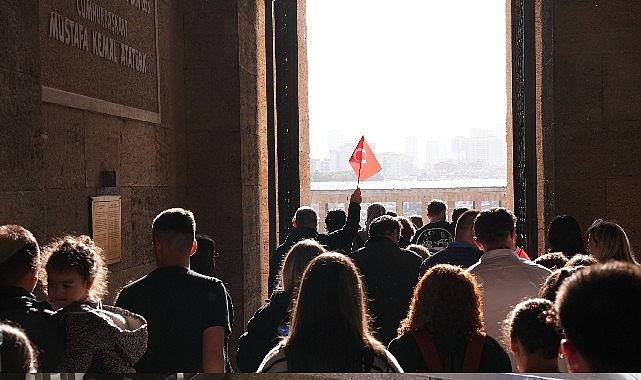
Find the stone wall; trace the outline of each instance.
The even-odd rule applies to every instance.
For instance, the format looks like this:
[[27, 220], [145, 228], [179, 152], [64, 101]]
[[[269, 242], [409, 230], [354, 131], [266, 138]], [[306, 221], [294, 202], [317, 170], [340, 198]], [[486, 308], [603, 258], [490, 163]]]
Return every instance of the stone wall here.
[[40, 50], [38, 20], [38, 1], [34, 0], [19, 1], [1, 0], [0, 5], [2, 22], [0, 22], [0, 50], [4, 59], [0, 59], [0, 180], [0, 223], [14, 223], [23, 225], [32, 230], [38, 239], [44, 237], [46, 216], [44, 206], [43, 178], [45, 174], [43, 166], [43, 146], [44, 142], [41, 121]]
[[[151, 7], [143, 9], [124, 2], [111, 4], [102, 9], [118, 15], [128, 22], [127, 33], [115, 33], [77, 8], [75, 1], [52, 0], [39, 2], [40, 47], [42, 134], [42, 162], [44, 174], [41, 181], [44, 217], [39, 238], [43, 243], [63, 233], [92, 234], [89, 197], [100, 195], [117, 195], [121, 197], [121, 261], [110, 265], [110, 291], [107, 302], [112, 300], [121, 286], [154, 268], [150, 226], [153, 216], [166, 207], [186, 206], [188, 183], [186, 131], [184, 127], [183, 82], [182, 9], [168, 1], [150, 2]], [[70, 39], [63, 39], [62, 33], [54, 30], [61, 19], [72, 30]], [[105, 184], [100, 177], [102, 172], [114, 172], [115, 183]], [[129, 58], [135, 58], [144, 53], [144, 66], [131, 66]], [[111, 43], [115, 45], [115, 51], [98, 49]], [[73, 32], [82, 34], [84, 29], [86, 46]], [[130, 54], [133, 48], [138, 54]]]
[[109, 294], [104, 302], [111, 303], [120, 287], [154, 269], [150, 225], [154, 216], [167, 207], [189, 207], [196, 216], [198, 232], [212, 236], [217, 244], [219, 277], [226, 283], [236, 308], [231, 348], [232, 356], [246, 322], [267, 295], [261, 275], [267, 253], [267, 186], [264, 21], [264, 1], [198, 1], [182, 2], [170, 0], [140, 1], [140, 8], [125, 1], [102, 4], [102, 11], [111, 12], [122, 28], [91, 18], [74, 0], [21, 1], [0, 1], [0, 48], [3, 58], [0, 63], [0, 201], [0, 224], [13, 223], [24, 225], [44, 244], [63, 234], [92, 234], [90, 197], [113, 194], [121, 197], [121, 259], [109, 266], [111, 272]]
[[544, 182], [544, 188], [546, 227], [556, 214], [566, 213], [575, 216], [582, 228], [587, 228], [595, 218], [613, 219], [625, 229], [636, 251], [641, 252], [641, 223], [638, 216], [641, 201], [638, 195], [641, 191], [641, 67], [641, 2], [634, 0], [611, 2], [595, 0], [549, 1], [542, 0], [538, 3], [542, 11], [542, 55], [540, 67], [542, 82], [541, 106], [542, 114], [542, 158], [544, 162], [544, 173], [539, 174]]

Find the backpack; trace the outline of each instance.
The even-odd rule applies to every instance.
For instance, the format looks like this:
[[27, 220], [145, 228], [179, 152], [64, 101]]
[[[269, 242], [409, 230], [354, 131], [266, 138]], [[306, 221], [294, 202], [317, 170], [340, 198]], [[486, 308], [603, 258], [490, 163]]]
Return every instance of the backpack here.
[[[431, 337], [424, 331], [413, 332], [413, 336], [417, 343], [423, 357], [426, 367], [417, 369], [417, 372], [445, 372], [443, 367], [435, 345]], [[485, 333], [481, 333], [472, 335], [467, 345], [463, 365], [462, 372], [479, 372], [481, 355], [485, 340]]]

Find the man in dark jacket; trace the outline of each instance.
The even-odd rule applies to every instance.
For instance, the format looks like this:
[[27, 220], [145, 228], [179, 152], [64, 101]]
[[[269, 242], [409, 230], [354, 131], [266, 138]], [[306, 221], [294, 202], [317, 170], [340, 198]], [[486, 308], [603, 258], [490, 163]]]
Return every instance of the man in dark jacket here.
[[36, 347], [39, 353], [38, 360], [38, 372], [57, 372], [57, 366], [65, 346], [63, 334], [56, 321], [50, 304], [45, 301], [38, 301], [32, 292], [38, 280], [38, 267], [40, 260], [40, 250], [37, 242], [32, 233], [21, 226], [13, 225], [2, 225], [0, 229], [0, 321], [6, 321], [24, 330], [29, 339]]
[[420, 270], [420, 278], [430, 268], [438, 264], [447, 264], [456, 265], [467, 268], [476, 263], [480, 258], [483, 252], [478, 249], [474, 242], [474, 221], [479, 212], [478, 210], [468, 210], [463, 213], [458, 220], [456, 227], [455, 240], [444, 249], [434, 254], [423, 261]]
[[289, 233], [285, 240], [270, 257], [268, 285], [269, 294], [272, 293], [277, 283], [278, 272], [283, 259], [291, 247], [298, 242], [305, 239], [313, 239], [317, 241], [329, 250], [342, 250], [351, 244], [355, 237], [358, 230], [360, 217], [360, 204], [362, 200], [360, 187], [355, 189], [350, 198], [350, 204], [348, 210], [347, 220], [342, 228], [327, 234], [318, 233], [318, 216], [315, 210], [307, 206], [300, 207], [296, 212], [292, 221], [294, 229]]
[[418, 272], [422, 260], [419, 255], [411, 251], [399, 248], [398, 244], [401, 227], [400, 221], [393, 217], [386, 214], [373, 220], [369, 229], [369, 237], [364, 247], [350, 254], [350, 256], [362, 274], [368, 295], [370, 312], [374, 320], [373, 325], [379, 340], [386, 345], [397, 336], [396, 332], [402, 319], [406, 317], [414, 288], [418, 281]]

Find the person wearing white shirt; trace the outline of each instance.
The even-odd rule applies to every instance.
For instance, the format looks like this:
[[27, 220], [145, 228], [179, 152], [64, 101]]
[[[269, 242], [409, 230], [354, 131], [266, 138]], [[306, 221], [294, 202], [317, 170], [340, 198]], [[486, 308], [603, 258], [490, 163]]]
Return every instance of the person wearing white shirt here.
[[[522, 300], [537, 297], [539, 287], [551, 272], [545, 267], [519, 257], [516, 253], [516, 218], [512, 212], [502, 207], [496, 207], [488, 210], [483, 210], [476, 218], [474, 224], [474, 240], [478, 247], [484, 252], [479, 261], [468, 269], [476, 278], [481, 285], [485, 328], [488, 335], [498, 339], [501, 335], [501, 324], [516, 305]], [[512, 367], [516, 372], [516, 364], [511, 354]]]

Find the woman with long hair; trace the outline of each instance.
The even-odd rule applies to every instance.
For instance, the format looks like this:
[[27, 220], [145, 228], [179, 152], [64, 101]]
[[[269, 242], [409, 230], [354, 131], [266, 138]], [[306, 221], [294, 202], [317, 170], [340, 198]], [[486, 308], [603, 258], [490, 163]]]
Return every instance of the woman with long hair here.
[[511, 365], [508, 355], [496, 340], [483, 332], [484, 328], [479, 286], [473, 275], [459, 267], [446, 264], [439, 264], [429, 269], [423, 276], [415, 289], [407, 317], [402, 321], [398, 330], [399, 336], [390, 342], [388, 349], [394, 355], [405, 372], [511, 372]]
[[366, 372], [402, 372], [395, 359], [371, 333], [366, 305], [365, 292], [358, 270], [348, 257], [338, 253], [323, 253], [310, 262], [302, 277], [294, 305], [290, 333], [281, 343], [269, 352], [259, 367], [258, 372], [294, 372], [298, 373], [321, 372], [343, 372], [347, 373]]
[[627, 235], [621, 226], [613, 222], [596, 219], [588, 229], [588, 243], [590, 254], [596, 258], [599, 263], [605, 263], [612, 260], [622, 261], [632, 263], [637, 263], [633, 256], [632, 250]]
[[243, 372], [255, 372], [268, 352], [278, 344], [280, 338], [287, 335], [289, 331], [291, 304], [292, 297], [300, 281], [302, 275], [306, 267], [312, 259], [325, 251], [322, 245], [313, 239], [305, 239], [295, 244], [288, 252], [284, 259], [279, 276], [279, 284], [267, 303], [258, 309], [248, 323], [246, 332], [240, 338], [236, 358], [238, 368]]

